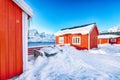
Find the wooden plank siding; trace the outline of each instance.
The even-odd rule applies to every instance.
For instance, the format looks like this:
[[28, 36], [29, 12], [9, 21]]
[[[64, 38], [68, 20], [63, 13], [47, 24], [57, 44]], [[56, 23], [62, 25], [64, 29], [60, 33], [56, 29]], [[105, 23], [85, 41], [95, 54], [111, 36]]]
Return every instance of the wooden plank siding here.
[[99, 39], [101, 40], [101, 44], [109, 44], [109, 39]]
[[77, 44], [72, 44], [72, 41], [71, 41], [71, 45], [75, 47], [80, 50], [83, 49], [87, 49], [88, 47], [88, 35], [86, 33], [85, 35], [79, 34], [72, 34], [71, 37], [72, 35], [71, 39], [72, 40], [72, 37], [78, 37], [76, 36], [80, 37], [80, 44], [75, 45]]
[[0, 13], [0, 26], [1, 24], [0, 29], [0, 80], [8, 80], [6, 79], [11, 78], [19, 74], [21, 74], [23, 69], [22, 68], [22, 10], [11, 0], [0, 0], [0, 6], [1, 4]]
[[6, 23], [5, 19], [7, 16], [6, 17], [6, 12], [5, 7], [6, 9], [6, 5], [5, 1], [7, 0], [0, 0], [0, 8], [1, 6], [0, 11], [0, 80], [6, 80], [7, 74], [6, 76], [7, 71], [6, 66], [7, 68], [6, 64], [7, 65], [6, 57], [7, 53], [6, 54], [7, 50], [6, 49], [7, 45], [5, 41], [6, 39], [6, 31], [7, 27], [6, 29]]
[[117, 43], [115, 44], [120, 44], [120, 37], [117, 38]]
[[90, 34], [90, 49], [95, 48], [99, 47], [98, 46], [98, 34], [97, 27], [95, 27]]
[[16, 16], [15, 15], [16, 19], [16, 22], [15, 27], [16, 25], [15, 29], [16, 33], [15, 36], [15, 40], [16, 42], [15, 43], [16, 51], [15, 55], [16, 54], [15, 56], [16, 60], [15, 58], [16, 62], [16, 75], [22, 74], [21, 73], [23, 69], [23, 59], [22, 46], [22, 10], [17, 6], [16, 5], [15, 10], [16, 14], [15, 12]]

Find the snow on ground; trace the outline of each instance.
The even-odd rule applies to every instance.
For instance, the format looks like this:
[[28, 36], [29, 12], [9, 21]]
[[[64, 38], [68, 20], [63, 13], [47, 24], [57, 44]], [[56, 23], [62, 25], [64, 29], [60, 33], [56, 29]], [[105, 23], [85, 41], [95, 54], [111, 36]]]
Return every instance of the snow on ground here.
[[51, 57], [47, 57], [43, 56], [43, 57], [40, 56], [36, 59], [35, 59], [31, 57], [29, 61], [29, 65], [27, 70], [16, 79], [19, 80], [120, 80], [120, 45], [115, 45], [106, 44], [102, 45], [98, 45], [100, 46], [96, 49], [95, 48], [90, 50], [77, 50], [73, 47], [67, 46], [69, 45], [61, 47], [59, 46], [48, 48], [43, 48], [41, 52], [42, 52], [46, 51], [51, 53], [56, 52], [57, 52], [57, 54]]

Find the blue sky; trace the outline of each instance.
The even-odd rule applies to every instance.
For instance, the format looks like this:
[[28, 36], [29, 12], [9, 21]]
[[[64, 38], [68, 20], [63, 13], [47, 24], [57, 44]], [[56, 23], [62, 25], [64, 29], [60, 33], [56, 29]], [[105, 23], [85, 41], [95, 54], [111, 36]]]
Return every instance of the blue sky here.
[[63, 28], [71, 27], [86, 24], [96, 22], [99, 30], [101, 31], [109, 29], [111, 27], [115, 26], [120, 25], [120, 0], [25, 0], [25, 2], [29, 4], [33, 10], [34, 14], [34, 15], [31, 21], [31, 26], [30, 26], [33, 30], [34, 28], [36, 29], [40, 32], [54, 33], [59, 30]]

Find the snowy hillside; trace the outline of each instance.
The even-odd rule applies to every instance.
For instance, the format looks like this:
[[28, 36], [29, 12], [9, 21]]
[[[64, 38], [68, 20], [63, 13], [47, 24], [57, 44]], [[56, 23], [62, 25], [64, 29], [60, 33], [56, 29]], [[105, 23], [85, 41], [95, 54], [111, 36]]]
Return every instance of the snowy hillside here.
[[55, 40], [54, 35], [52, 34], [48, 34], [44, 32], [40, 33], [35, 29], [32, 29], [28, 31], [28, 41], [31, 42], [54, 42]]
[[107, 44], [103, 45], [99, 45], [99, 48], [95, 49], [87, 50], [76, 50], [74, 47], [66, 46], [61, 47], [59, 46], [54, 47], [46, 48], [41, 49], [40, 52], [42, 52], [46, 51], [50, 53], [57, 53], [55, 56], [49, 57], [48, 58], [44, 56], [44, 57], [39, 56], [36, 60], [29, 56], [30, 59], [28, 69], [21, 75], [16, 79], [19, 80], [120, 80], [120, 45], [114, 45]]
[[113, 27], [108, 30], [108, 32], [120, 32], [120, 26], [115, 26], [117, 27]]

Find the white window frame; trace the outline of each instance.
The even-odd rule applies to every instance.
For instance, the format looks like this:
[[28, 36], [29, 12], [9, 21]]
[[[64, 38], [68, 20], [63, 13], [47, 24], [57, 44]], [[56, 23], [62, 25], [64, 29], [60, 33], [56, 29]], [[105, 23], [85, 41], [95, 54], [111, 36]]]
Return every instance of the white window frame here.
[[117, 41], [116, 38], [112, 38], [111, 37], [110, 42], [116, 42]]
[[60, 44], [63, 44], [64, 42], [64, 37], [59, 37], [59, 39], [58, 39]]
[[80, 45], [81, 43], [81, 37], [79, 36], [75, 36], [73, 37], [72, 38], [72, 44]]

